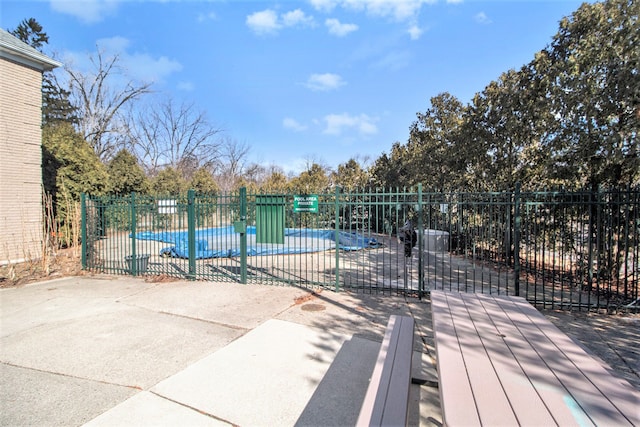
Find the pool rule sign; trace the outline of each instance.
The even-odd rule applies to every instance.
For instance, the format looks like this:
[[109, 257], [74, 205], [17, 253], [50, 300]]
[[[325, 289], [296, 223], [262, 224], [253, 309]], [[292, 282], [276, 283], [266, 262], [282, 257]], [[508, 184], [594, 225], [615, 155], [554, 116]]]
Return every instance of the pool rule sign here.
[[294, 212], [298, 213], [301, 212], [305, 212], [318, 213], [318, 195], [294, 195]]

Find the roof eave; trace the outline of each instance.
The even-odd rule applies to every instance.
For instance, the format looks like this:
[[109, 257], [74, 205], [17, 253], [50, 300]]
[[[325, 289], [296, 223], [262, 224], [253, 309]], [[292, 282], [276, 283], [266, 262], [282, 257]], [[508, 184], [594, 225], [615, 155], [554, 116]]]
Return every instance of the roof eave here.
[[44, 55], [35, 55], [30, 52], [22, 52], [2, 44], [0, 44], [0, 57], [41, 71], [48, 71], [64, 65], [60, 62], [52, 59]]

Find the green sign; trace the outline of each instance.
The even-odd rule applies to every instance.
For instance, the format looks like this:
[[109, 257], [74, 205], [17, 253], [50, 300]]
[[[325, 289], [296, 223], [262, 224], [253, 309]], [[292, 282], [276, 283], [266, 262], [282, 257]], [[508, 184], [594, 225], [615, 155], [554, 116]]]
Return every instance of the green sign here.
[[318, 213], [318, 195], [295, 195], [294, 198], [294, 212], [298, 213], [299, 212], [305, 212]]

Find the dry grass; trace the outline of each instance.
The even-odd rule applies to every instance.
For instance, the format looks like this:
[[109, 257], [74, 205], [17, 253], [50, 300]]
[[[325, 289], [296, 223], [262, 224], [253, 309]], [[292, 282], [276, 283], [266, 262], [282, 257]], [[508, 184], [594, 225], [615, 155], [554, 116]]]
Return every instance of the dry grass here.
[[55, 255], [48, 255], [45, 260], [36, 260], [19, 263], [0, 266], [0, 287], [15, 287], [43, 280], [61, 277], [84, 275], [86, 272], [82, 270], [80, 257], [77, 248], [59, 249]]

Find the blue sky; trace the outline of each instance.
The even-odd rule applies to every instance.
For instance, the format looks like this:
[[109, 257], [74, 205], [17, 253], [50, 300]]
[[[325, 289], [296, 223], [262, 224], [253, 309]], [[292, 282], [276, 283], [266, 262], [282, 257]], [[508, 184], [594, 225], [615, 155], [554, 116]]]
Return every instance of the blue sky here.
[[97, 47], [119, 54], [123, 65], [135, 79], [154, 82], [153, 89], [177, 100], [194, 103], [216, 127], [223, 128], [225, 137], [250, 146], [249, 161], [280, 166], [287, 172], [299, 173], [310, 159], [334, 168], [352, 158], [375, 160], [396, 141], [405, 142], [416, 113], [429, 108], [429, 99], [446, 90], [465, 103], [503, 72], [527, 64], [537, 52], [549, 44], [558, 27], [559, 20], [575, 11], [582, 2], [570, 0], [408, 0], [210, 1], [30, 0], [1, 0], [0, 15], [1, 28], [14, 29], [23, 18], [37, 18], [51, 39], [47, 53], [80, 69]]

